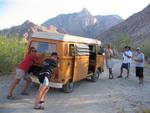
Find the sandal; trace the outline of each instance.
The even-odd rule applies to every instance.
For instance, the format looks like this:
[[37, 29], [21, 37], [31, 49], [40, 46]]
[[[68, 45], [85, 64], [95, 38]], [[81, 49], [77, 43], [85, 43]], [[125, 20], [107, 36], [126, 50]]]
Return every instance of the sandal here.
[[39, 110], [44, 110], [44, 107], [42, 106], [35, 106], [34, 109]]
[[46, 101], [40, 101], [39, 104], [41, 104], [45, 102]]

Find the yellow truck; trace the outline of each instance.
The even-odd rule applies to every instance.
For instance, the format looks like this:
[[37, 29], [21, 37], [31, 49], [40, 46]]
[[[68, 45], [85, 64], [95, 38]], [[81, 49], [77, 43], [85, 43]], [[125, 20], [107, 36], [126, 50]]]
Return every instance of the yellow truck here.
[[[74, 83], [83, 79], [88, 78], [92, 79], [90, 80], [96, 82], [99, 78], [101, 72], [103, 72], [104, 60], [104, 56], [99, 52], [101, 47], [101, 41], [94, 39], [87, 38], [65, 34], [56, 33], [48, 32], [36, 32], [34, 33], [33, 33], [27, 45], [27, 54], [31, 47], [32, 47], [36, 48], [37, 52], [38, 55], [40, 59], [33, 65], [31, 69], [34, 75], [39, 72], [39, 71], [42, 66], [43, 61], [48, 57], [50, 57], [51, 52], [57, 52], [59, 59], [59, 65], [52, 77], [51, 77], [49, 86], [51, 87], [58, 88], [62, 88], [64, 92], [68, 93], [73, 91]], [[32, 75], [33, 82], [37, 82], [36, 77]]]

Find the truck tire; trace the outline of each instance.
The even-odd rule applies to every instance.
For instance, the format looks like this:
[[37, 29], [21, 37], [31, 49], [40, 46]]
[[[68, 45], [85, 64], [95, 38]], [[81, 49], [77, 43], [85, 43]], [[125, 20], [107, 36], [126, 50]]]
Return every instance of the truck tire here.
[[94, 71], [96, 72], [91, 76], [91, 81], [94, 82], [98, 81], [100, 75], [100, 71], [98, 70]]
[[69, 81], [64, 85], [63, 86], [63, 91], [66, 93], [71, 93], [72, 92], [74, 87], [74, 83], [70, 81]]

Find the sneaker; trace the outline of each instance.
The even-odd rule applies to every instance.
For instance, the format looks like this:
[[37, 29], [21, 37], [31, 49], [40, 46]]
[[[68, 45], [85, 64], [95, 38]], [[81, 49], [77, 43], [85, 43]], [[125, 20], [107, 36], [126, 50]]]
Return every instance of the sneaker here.
[[35, 106], [34, 109], [39, 110], [44, 110], [44, 107], [42, 106]]
[[130, 78], [128, 77], [130, 76], [127, 76], [126, 75], [125, 80]]
[[122, 78], [121, 74], [120, 76], [116, 77], [118, 78]]
[[22, 95], [28, 95], [30, 94], [26, 91], [21, 92]]
[[113, 79], [115, 77], [112, 76], [110, 77], [109, 78], [109, 79]]
[[6, 98], [10, 100], [16, 100], [18, 98], [11, 96], [7, 96]]
[[113, 79], [113, 77], [114, 79], [113, 74], [109, 74], [109, 79]]

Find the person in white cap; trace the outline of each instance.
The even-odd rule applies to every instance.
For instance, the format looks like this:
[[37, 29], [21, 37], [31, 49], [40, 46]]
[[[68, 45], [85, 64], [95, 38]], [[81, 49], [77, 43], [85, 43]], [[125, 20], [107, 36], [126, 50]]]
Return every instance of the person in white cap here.
[[144, 69], [144, 53], [140, 50], [139, 46], [136, 50], [136, 54], [135, 59], [134, 59], [136, 63], [136, 68], [135, 66], [136, 70], [136, 77], [139, 77], [139, 85], [143, 85], [143, 81], [144, 75], [143, 73]]

